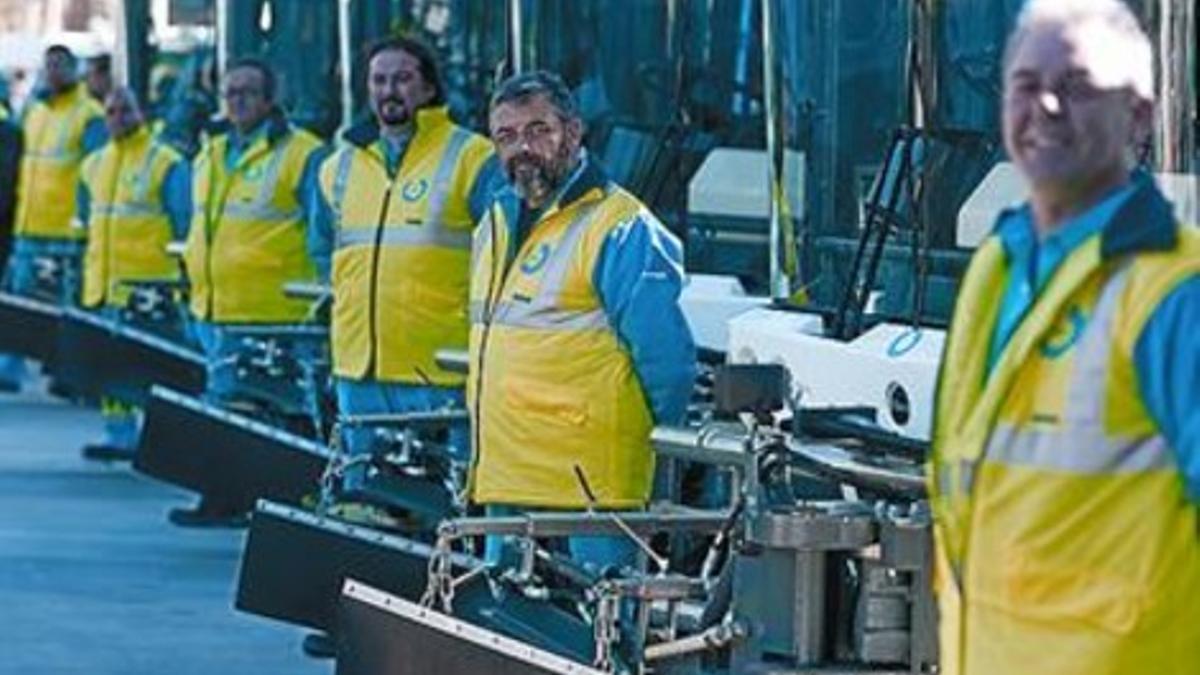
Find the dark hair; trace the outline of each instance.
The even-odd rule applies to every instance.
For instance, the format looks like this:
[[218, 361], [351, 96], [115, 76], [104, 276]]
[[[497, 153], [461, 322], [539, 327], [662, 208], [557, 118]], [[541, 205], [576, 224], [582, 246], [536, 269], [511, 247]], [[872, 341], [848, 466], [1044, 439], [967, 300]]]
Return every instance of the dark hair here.
[[259, 57], [238, 57], [226, 64], [225, 73], [227, 74], [241, 68], [249, 68], [257, 70], [263, 78], [264, 96], [269, 101], [275, 101], [277, 81], [273, 68], [265, 61]]
[[544, 96], [557, 110], [560, 116], [567, 120], [579, 119], [578, 107], [570, 90], [562, 79], [557, 74], [547, 71], [540, 70], [521, 73], [510, 77], [501, 83], [493, 93], [489, 106], [493, 110], [499, 105], [512, 102], [524, 102], [535, 96]]
[[104, 53], [95, 55], [87, 59], [87, 63], [90, 67], [94, 67], [102, 72], [111, 72], [112, 59], [110, 54]]
[[71, 63], [76, 63], [77, 61], [75, 54], [66, 46], [62, 44], [53, 44], [45, 49], [44, 55], [48, 57], [53, 54], [58, 54], [66, 59]]
[[445, 88], [440, 69], [437, 55], [434, 49], [421, 39], [415, 36], [407, 35], [396, 35], [383, 38], [368, 45], [366, 50], [365, 64], [369, 67], [370, 62], [379, 54], [389, 51], [403, 51], [417, 60], [419, 71], [426, 83], [430, 84], [434, 90], [434, 95], [431, 102], [435, 105], [441, 105], [445, 103]]

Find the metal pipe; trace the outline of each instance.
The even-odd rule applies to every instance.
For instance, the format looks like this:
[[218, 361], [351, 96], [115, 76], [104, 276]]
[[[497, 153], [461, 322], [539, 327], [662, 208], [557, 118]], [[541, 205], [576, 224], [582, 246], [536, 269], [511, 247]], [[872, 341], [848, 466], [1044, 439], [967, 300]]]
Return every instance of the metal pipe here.
[[652, 645], [647, 647], [644, 652], [644, 657], [647, 662], [651, 662], [703, 651], [710, 651], [720, 649], [738, 640], [745, 638], [749, 632], [745, 625], [738, 620], [728, 623], [719, 624], [695, 635], [669, 642]]
[[217, 72], [218, 78], [223, 77], [231, 48], [232, 32], [229, 27], [230, 11], [229, 0], [217, 0], [215, 6], [216, 46]]
[[308, 282], [300, 282], [287, 282], [283, 284], [283, 291], [286, 296], [293, 298], [313, 300], [318, 300], [330, 296], [332, 292], [332, 288], [327, 284]]
[[[887, 466], [871, 464], [859, 460], [850, 452], [831, 444], [805, 443], [790, 437], [779, 436], [778, 441], [788, 448], [790, 460], [809, 474], [862, 487], [914, 495], [924, 494], [925, 482], [919, 468], [908, 470], [902, 465]], [[665, 456], [710, 464], [746, 467], [754, 458], [745, 450], [745, 433], [740, 434], [729, 427], [712, 427], [707, 430], [670, 427], [656, 427], [651, 434], [651, 442], [657, 453]]]
[[351, 33], [351, 22], [352, 18], [351, 7], [352, 0], [339, 0], [338, 32], [340, 69], [341, 75], [341, 99], [342, 115], [340, 127], [341, 132], [348, 129], [352, 123], [353, 117], [353, 82], [355, 73], [353, 59], [353, 49]]
[[467, 350], [449, 349], [439, 349], [435, 351], [435, 362], [440, 368], [449, 372], [464, 374], [468, 373], [469, 365], [469, 356]]
[[[557, 537], [581, 535], [622, 535], [625, 531], [613, 521], [610, 515], [603, 512], [581, 513], [546, 512], [507, 517], [488, 518], [484, 517], [445, 520], [440, 529], [442, 534], [459, 537], [486, 535], [502, 535], [544, 537]], [[676, 512], [621, 512], [619, 517], [630, 529], [640, 534], [651, 534], [659, 532], [688, 532], [715, 533], [721, 528], [728, 514], [722, 511], [687, 510]]]
[[659, 455], [676, 459], [699, 462], [713, 465], [743, 467], [754, 458], [745, 451], [745, 431], [721, 427], [707, 427], [698, 429], [675, 427], [655, 427], [651, 433], [651, 444]]
[[122, 2], [115, 16], [115, 43], [111, 62], [112, 76], [114, 85], [120, 87], [130, 87], [131, 53], [129, 42], [130, 38], [130, 14], [139, 3]]
[[524, 47], [523, 26], [524, 15], [523, 8], [523, 0], [510, 0], [508, 5], [509, 13], [509, 57], [512, 74], [523, 73], [528, 65], [525, 61], [523, 51]]
[[338, 422], [346, 426], [407, 426], [416, 425], [429, 426], [446, 425], [459, 422], [464, 422], [468, 420], [468, 411], [461, 409], [450, 409], [446, 410], [416, 411], [404, 413], [351, 415], [339, 417]]
[[937, 123], [932, 114], [937, 109], [939, 93], [936, 34], [942, 3], [935, 0], [914, 0], [911, 5], [908, 36], [907, 61], [905, 65], [906, 85], [909, 101], [908, 123], [912, 128], [923, 129]]
[[785, 202], [786, 197], [783, 184], [785, 152], [785, 111], [781, 110], [782, 102], [780, 73], [782, 56], [779, 51], [775, 34], [778, 21], [776, 0], [762, 0], [763, 75], [765, 104], [766, 140], [768, 161], [767, 178], [768, 190], [769, 244], [770, 266], [769, 277], [771, 298], [785, 302], [791, 295], [790, 280], [787, 275], [784, 259], [786, 252], [783, 217], [789, 212]]
[[1155, 56], [1158, 75], [1156, 95], [1156, 120], [1154, 133], [1155, 167], [1159, 172], [1192, 173], [1195, 169], [1196, 139], [1195, 135], [1197, 84], [1197, 25], [1196, 6], [1193, 0], [1158, 0], [1152, 3], [1151, 32], [1157, 39]]

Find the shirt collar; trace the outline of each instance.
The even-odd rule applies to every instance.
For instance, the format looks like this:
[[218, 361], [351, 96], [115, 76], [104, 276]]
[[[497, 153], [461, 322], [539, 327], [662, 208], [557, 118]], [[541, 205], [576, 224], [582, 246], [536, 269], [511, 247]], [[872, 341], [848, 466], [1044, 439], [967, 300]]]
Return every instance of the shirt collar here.
[[265, 134], [268, 127], [268, 120], [264, 119], [248, 133], [244, 135], [238, 133], [235, 128], [231, 128], [229, 134], [229, 147], [238, 151], [243, 151], [252, 145]]
[[1137, 181], [1131, 181], [1109, 192], [1100, 202], [1062, 223], [1042, 241], [1038, 242], [1030, 205], [1026, 203], [1021, 208], [1004, 213], [997, 227], [997, 232], [1010, 259], [1020, 257], [1023, 253], [1040, 248], [1057, 251], [1066, 256], [1093, 235], [1104, 230], [1138, 188]]

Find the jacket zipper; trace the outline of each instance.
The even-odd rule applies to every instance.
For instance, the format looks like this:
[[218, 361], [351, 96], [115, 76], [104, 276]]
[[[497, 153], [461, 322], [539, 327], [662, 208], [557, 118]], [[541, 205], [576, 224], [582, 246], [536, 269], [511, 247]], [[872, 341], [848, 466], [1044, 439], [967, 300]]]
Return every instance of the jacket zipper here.
[[371, 375], [376, 367], [376, 353], [378, 349], [378, 319], [377, 315], [378, 281], [383, 233], [388, 213], [393, 186], [393, 182], [390, 179], [385, 190], [382, 206], [377, 222], [372, 252], [371, 275], [369, 281], [369, 302], [368, 306], [369, 318], [369, 358], [364, 375]]

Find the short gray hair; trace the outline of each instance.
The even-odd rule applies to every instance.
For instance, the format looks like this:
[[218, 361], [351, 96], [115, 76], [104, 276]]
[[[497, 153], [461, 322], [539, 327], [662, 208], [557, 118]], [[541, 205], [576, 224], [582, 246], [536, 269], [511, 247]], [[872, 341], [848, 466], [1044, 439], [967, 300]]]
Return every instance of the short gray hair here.
[[537, 96], [544, 96], [564, 120], [579, 120], [578, 107], [570, 90], [560, 76], [549, 71], [539, 70], [517, 74], [507, 79], [498, 86], [491, 97], [490, 109], [494, 110], [500, 105], [512, 102], [523, 103]]
[[1096, 38], [1081, 46], [1090, 50], [1084, 57], [1090, 60], [1094, 75], [1104, 76], [1104, 85], [1115, 88], [1127, 87], [1142, 99], [1153, 102], [1154, 98], [1154, 73], [1153, 48], [1137, 17], [1128, 5], [1120, 0], [1029, 0], [1018, 15], [1014, 28], [1006, 44], [1003, 63], [1006, 71], [1017, 49], [1030, 32], [1037, 28], [1051, 26], [1086, 31], [1088, 35]]

